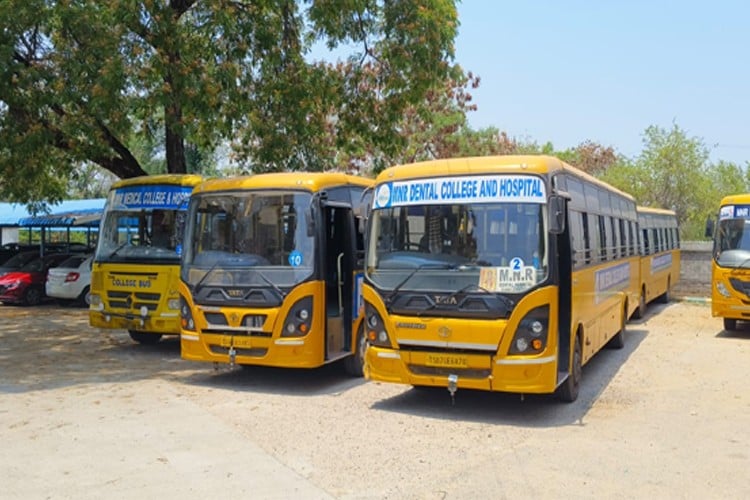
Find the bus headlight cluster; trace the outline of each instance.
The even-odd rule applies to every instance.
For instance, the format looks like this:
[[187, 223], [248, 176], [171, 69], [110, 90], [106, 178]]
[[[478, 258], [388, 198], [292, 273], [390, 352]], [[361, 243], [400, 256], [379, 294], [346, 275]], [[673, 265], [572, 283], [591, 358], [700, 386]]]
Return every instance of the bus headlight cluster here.
[[104, 309], [104, 305], [100, 295], [98, 294], [90, 294], [90, 300], [89, 304], [90, 308], [94, 310], [101, 311]]
[[376, 310], [370, 303], [366, 303], [365, 308], [365, 328], [367, 341], [373, 345], [384, 347], [391, 347], [391, 344], [383, 319]]
[[283, 329], [281, 333], [282, 337], [300, 337], [308, 334], [311, 327], [313, 302], [312, 295], [301, 299], [294, 303], [290, 309], [285, 320]]
[[730, 297], [731, 295], [730, 291], [727, 288], [725, 284], [721, 281], [717, 281], [716, 286], [717, 290], [722, 296], [726, 297]]
[[518, 328], [515, 332], [508, 354], [537, 354], [543, 351], [547, 345], [549, 326], [549, 305], [545, 305], [534, 309], [528, 312], [524, 318], [520, 321]]
[[192, 313], [192, 311], [188, 304], [186, 299], [181, 295], [179, 301], [180, 318], [180, 322], [182, 330], [196, 331], [195, 324]]

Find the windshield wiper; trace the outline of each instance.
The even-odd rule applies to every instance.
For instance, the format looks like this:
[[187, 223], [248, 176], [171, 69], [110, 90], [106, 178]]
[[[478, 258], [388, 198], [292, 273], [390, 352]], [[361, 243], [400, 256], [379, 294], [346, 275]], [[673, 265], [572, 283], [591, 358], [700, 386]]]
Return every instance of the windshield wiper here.
[[219, 260], [215, 262], [193, 287], [194, 293], [197, 294], [202, 287], [203, 283], [205, 282], [207, 278], [218, 266], [224, 262], [223, 260]]
[[108, 259], [109, 259], [115, 256], [118, 252], [124, 248], [124, 247], [129, 245], [129, 242], [126, 241], [118, 246], [111, 252], [109, 254], [107, 258]]
[[424, 268], [445, 269], [451, 269], [456, 266], [445, 264], [428, 264], [424, 263], [426, 264], [421, 264], [415, 268], [391, 291], [386, 299], [386, 304], [388, 305], [401, 288], [404, 285], [419, 271]]
[[[417, 317], [437, 307], [441, 303], [447, 303], [458, 295], [467, 291], [473, 288], [482, 291], [483, 293], [494, 294], [491, 291], [473, 283], [465, 286], [458, 290], [453, 292], [439, 301], [434, 301], [429, 305], [418, 313]], [[510, 309], [513, 307], [513, 301], [502, 295], [494, 295], [501, 298], [505, 303], [507, 308]]]
[[253, 270], [270, 286], [282, 297], [282, 299], [286, 297], [286, 292], [285, 292], [279, 287], [268, 279], [262, 272], [256, 269]]

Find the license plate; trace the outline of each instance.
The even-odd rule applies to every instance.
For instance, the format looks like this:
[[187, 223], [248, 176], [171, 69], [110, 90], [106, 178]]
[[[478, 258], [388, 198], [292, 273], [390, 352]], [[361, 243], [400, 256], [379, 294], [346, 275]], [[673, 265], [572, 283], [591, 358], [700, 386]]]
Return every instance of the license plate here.
[[468, 359], [466, 356], [454, 355], [428, 354], [426, 360], [426, 366], [445, 367], [466, 368], [468, 365]]
[[251, 348], [252, 340], [250, 337], [225, 335], [226, 336], [222, 336], [221, 342], [221, 346], [227, 348], [231, 347], [240, 348]]

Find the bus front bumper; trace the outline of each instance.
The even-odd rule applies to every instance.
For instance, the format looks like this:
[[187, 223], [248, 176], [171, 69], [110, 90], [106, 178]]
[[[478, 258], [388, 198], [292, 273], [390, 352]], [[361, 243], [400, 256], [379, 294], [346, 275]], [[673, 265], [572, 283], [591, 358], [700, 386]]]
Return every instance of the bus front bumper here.
[[448, 355], [437, 352], [412, 352], [369, 346], [366, 353], [365, 376], [369, 380], [423, 386], [449, 387], [454, 384], [456, 388], [475, 389], [489, 391], [520, 393], [553, 393], [557, 385], [557, 359], [554, 355], [550, 356], [499, 358], [495, 354], [479, 355]]
[[168, 335], [175, 335], [180, 333], [179, 313], [176, 311], [167, 312], [160, 315], [156, 313], [150, 313], [150, 315], [143, 317], [135, 313], [123, 313], [115, 311], [101, 310], [89, 308], [89, 322], [91, 326], [99, 328], [112, 329], [121, 329], [143, 331]]

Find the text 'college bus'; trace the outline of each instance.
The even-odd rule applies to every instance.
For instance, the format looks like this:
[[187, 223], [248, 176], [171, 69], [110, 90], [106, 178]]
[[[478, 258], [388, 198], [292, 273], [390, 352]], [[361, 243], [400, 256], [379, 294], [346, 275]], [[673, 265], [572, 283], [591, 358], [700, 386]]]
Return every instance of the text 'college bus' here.
[[[725, 330], [737, 330], [737, 320], [750, 321], [750, 193], [728, 196], [722, 199], [719, 211], [718, 222], [715, 226], [712, 265], [712, 317], [722, 317]], [[711, 229], [707, 228], [707, 236]]]
[[366, 332], [368, 344], [364, 374], [372, 380], [448, 388], [452, 393], [459, 388], [522, 393], [557, 393], [565, 401], [577, 398], [582, 368], [603, 345], [622, 347], [625, 323], [638, 304], [639, 265], [636, 206], [633, 198], [550, 156], [504, 156], [433, 161], [392, 167], [378, 175], [370, 214], [364, 289]]
[[358, 229], [357, 219], [364, 192], [373, 181], [340, 173], [277, 173], [208, 181], [197, 187], [190, 200], [180, 287], [182, 325], [181, 352], [184, 359], [221, 363], [310, 368], [344, 358], [347, 371], [362, 376], [364, 336], [355, 339], [360, 323], [362, 268], [364, 236]]
[[180, 331], [178, 283], [183, 234], [187, 202], [194, 186], [203, 180], [198, 175], [171, 175], [167, 174], [125, 179], [114, 184], [107, 198], [100, 227], [100, 235], [92, 267], [91, 298], [89, 317], [92, 327], [127, 329], [134, 341], [146, 344], [157, 343], [163, 334], [177, 335]]
[[639, 299], [638, 306], [634, 314], [634, 318], [643, 318], [646, 312], [647, 304], [655, 300], [665, 304], [669, 302], [672, 290], [679, 280], [680, 276], [680, 248], [679, 231], [677, 217], [674, 211], [649, 207], [637, 206], [639, 226], [641, 232], [640, 245], [641, 252]]

